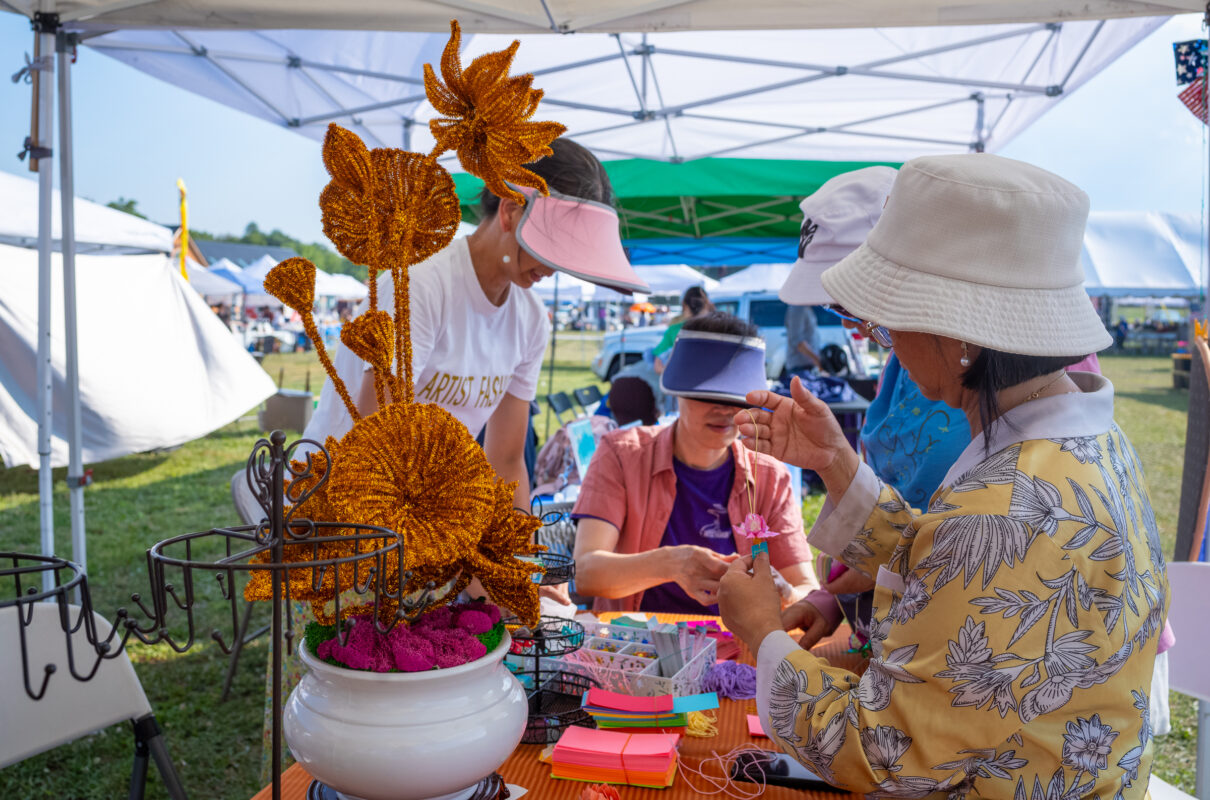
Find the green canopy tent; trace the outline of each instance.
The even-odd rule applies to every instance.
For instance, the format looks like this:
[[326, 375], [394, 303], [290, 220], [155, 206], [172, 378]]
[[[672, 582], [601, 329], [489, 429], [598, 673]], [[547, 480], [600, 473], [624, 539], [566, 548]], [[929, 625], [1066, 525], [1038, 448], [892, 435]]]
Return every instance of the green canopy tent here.
[[[710, 158], [678, 163], [641, 159], [604, 161], [616, 196], [623, 238], [633, 265], [672, 264], [745, 266], [754, 263], [791, 261], [795, 258], [801, 220], [798, 203], [833, 176], [872, 165], [900, 166], [897, 162]], [[466, 221], [479, 222], [478, 198], [483, 182], [467, 173], [453, 175]]]
[[[603, 162], [614, 190], [624, 242], [632, 263], [641, 270], [642, 265], [673, 264], [746, 266], [753, 263], [794, 261], [802, 218], [797, 204], [833, 176], [876, 164], [898, 167], [900, 163], [863, 161], [821, 161], [709, 158], [678, 163], [641, 159], [616, 160]], [[466, 173], [453, 175], [466, 221], [480, 222], [478, 199], [483, 187], [482, 181]], [[553, 330], [547, 392], [552, 391], [556, 340]], [[549, 408], [546, 425], [549, 436]]]

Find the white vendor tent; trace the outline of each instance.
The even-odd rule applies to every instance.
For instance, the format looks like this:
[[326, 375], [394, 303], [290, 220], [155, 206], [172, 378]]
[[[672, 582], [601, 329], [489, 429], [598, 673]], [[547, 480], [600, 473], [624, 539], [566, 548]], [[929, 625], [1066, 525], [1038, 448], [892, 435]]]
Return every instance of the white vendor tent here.
[[[239, 345], [197, 292], [182, 279], [173, 262], [161, 254], [109, 256], [77, 256], [82, 461], [89, 464], [155, 448], [178, 445], [206, 434], [246, 413], [276, 389], [271, 378]], [[0, 245], [0, 424], [0, 458], [6, 466], [38, 466], [36, 363], [38, 267], [36, 250]], [[51, 464], [56, 467], [68, 464], [68, 409], [63, 318], [57, 314], [52, 332], [52, 367], [55, 403]], [[55, 254], [54, 303], [62, 303], [59, 254]]]
[[723, 277], [712, 293], [712, 297], [733, 297], [749, 292], [777, 292], [792, 269], [792, 264], [754, 264], [738, 272]]
[[366, 285], [351, 275], [340, 273], [329, 274], [325, 294], [338, 299], [347, 300], [360, 300], [368, 296], [368, 289]]
[[[96, 27], [156, 27], [250, 29], [291, 28], [426, 31], [445, 32], [450, 18], [458, 17], [467, 31], [504, 33], [783, 29], [978, 24], [1030, 20], [1053, 21], [1163, 15], [1204, 11], [1204, 3], [1187, 0], [1018, 0], [900, 0], [751, 0], [741, 3], [730, 0], [450, 0], [347, 0], [338, 4], [327, 0], [62, 0], [53, 6], [65, 19]], [[29, 17], [40, 8], [38, 0], [4, 0], [4, 5]]]
[[599, 288], [588, 282], [562, 272], [556, 272], [553, 276], [546, 278], [534, 285], [531, 289], [539, 298], [548, 303], [553, 302], [557, 299], [561, 303], [576, 303], [592, 301], [594, 290]]
[[[173, 232], [165, 227], [133, 215], [77, 197], [74, 202], [75, 220], [75, 240], [78, 253], [170, 253], [173, 246]], [[0, 243], [22, 247], [36, 247], [38, 240], [39, 185], [37, 181], [0, 170]], [[55, 217], [51, 237], [57, 250], [61, 245], [61, 222]], [[57, 207], [62, 203], [58, 190], [53, 192], [53, 202]]]
[[217, 299], [223, 302], [231, 303], [237, 297], [243, 294], [243, 286], [221, 275], [217, 274], [189, 259], [187, 266], [190, 287], [203, 297]]
[[[995, 151], [1164, 21], [1159, 16], [1106, 21], [1066, 19], [1061, 24], [1035, 21], [1038, 15], [1021, 13], [1009, 24], [915, 28], [861, 28], [842, 30], [794, 30], [789, 21], [768, 32], [727, 30], [523, 37], [514, 69], [534, 72], [544, 92], [543, 113], [569, 126], [569, 134], [605, 159], [646, 158], [676, 163], [709, 157], [899, 162], [917, 154], [981, 149]], [[88, 46], [178, 86], [319, 140], [332, 120], [352, 128], [372, 145], [425, 150], [432, 145], [426, 122], [435, 114], [423, 96], [421, 65], [436, 61], [448, 34], [281, 30], [123, 30], [84, 40]], [[482, 34], [464, 37], [464, 60], [508, 45], [513, 36]], [[741, 28], [751, 4], [737, 2], [735, 19], [721, 28]], [[469, 30], [475, 27], [473, 16], [451, 9]], [[881, 25], [881, 16], [871, 13], [862, 25]]]
[[715, 290], [719, 282], [684, 264], [664, 265], [647, 266], [637, 269], [640, 275], [650, 288], [652, 295], [678, 295], [691, 286], [700, 286], [710, 292]]
[[1166, 213], [1110, 212], [1094, 212], [1090, 216], [1084, 239], [1082, 256], [1088, 293], [1093, 296], [1134, 297], [1203, 297], [1206, 289], [1202, 279], [1202, 222], [1198, 216]]

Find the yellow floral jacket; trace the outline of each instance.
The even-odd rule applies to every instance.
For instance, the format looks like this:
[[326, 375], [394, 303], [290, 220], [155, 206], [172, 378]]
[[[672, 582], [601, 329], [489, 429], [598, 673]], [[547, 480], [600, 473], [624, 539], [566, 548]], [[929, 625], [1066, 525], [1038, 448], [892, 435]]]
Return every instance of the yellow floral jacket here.
[[836, 506], [827, 506], [809, 537], [813, 544], [877, 580], [872, 628], [873, 659], [862, 678], [804, 652], [784, 633], [771, 633], [760, 646], [758, 707], [766, 729], [780, 746], [829, 781], [872, 797], [913, 798], [936, 796], [1047, 800], [1143, 798], [1152, 760], [1149, 697], [1158, 633], [1163, 628], [1168, 591], [1158, 533], [1138, 456], [1112, 419], [1113, 387], [1100, 376], [1078, 375], [1081, 393], [1040, 399], [1014, 408], [992, 427], [991, 456], [978, 436], [954, 465], [923, 515], [909, 507], [865, 466]]

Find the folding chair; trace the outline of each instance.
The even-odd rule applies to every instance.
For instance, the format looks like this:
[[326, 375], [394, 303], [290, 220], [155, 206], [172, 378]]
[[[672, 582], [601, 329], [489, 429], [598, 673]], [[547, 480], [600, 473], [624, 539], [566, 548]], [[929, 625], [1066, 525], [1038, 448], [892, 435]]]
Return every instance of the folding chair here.
[[[1210, 661], [1210, 641], [1204, 636], [1206, 608], [1210, 608], [1210, 562], [1168, 562], [1167, 571], [1171, 593], [1169, 619], [1177, 641], [1167, 653], [1169, 664], [1169, 685], [1171, 689], [1196, 698], [1198, 730], [1195, 795], [1200, 800], [1210, 800], [1210, 671], [1205, 667]], [[1152, 774], [1148, 788], [1153, 800], [1188, 800], [1191, 796]]]
[[573, 390], [573, 396], [575, 400], [584, 410], [586, 414], [592, 414], [601, 401], [603, 396], [597, 386], [591, 385]]
[[[56, 667], [40, 700], [32, 700], [24, 687], [18, 615], [24, 613], [19, 605], [0, 609], [0, 674], [6, 677], [0, 696], [0, 769], [127, 719], [133, 727], [135, 749], [129, 797], [133, 800], [143, 799], [149, 758], [153, 758], [170, 797], [182, 800], [187, 797], [170, 758], [162, 734], [132, 664], [125, 653], [101, 661], [94, 676], [88, 681], [75, 680], [69, 668], [67, 638], [61, 626], [58, 603], [37, 603], [27, 607], [33, 613], [25, 633], [30, 685], [35, 691], [40, 687], [47, 664]], [[81, 625], [72, 636], [71, 652], [76, 671], [87, 673], [95, 661], [95, 652]], [[94, 613], [97, 633], [103, 638], [113, 628], [109, 621]], [[80, 620], [80, 607], [68, 605], [69, 620]]]
[[[576, 417], [571, 401], [565, 392], [560, 392], [546, 395], [546, 402], [555, 415], [560, 427], [572, 420]], [[564, 420], [562, 414], [569, 413], [569, 420]]]

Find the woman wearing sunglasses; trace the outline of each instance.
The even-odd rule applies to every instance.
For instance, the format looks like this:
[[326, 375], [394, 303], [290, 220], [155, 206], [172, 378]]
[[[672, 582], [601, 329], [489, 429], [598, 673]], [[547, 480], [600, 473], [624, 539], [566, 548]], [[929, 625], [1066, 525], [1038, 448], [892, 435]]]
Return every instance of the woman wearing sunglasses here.
[[[601, 163], [585, 148], [565, 138], [552, 142], [553, 154], [527, 167], [547, 181], [551, 196], [545, 197], [529, 187], [519, 189], [527, 201], [522, 205], [484, 190], [480, 200], [482, 219], [476, 230], [410, 270], [410, 314], [416, 402], [439, 404], [466, 425], [473, 437], [485, 430], [484, 449], [489, 462], [503, 479], [517, 482], [515, 504], [529, 508], [529, 477], [523, 454], [529, 419], [529, 403], [536, 395], [541, 365], [551, 329], [541, 299], [527, 289], [558, 270], [597, 284], [624, 291], [647, 291], [647, 286], [630, 267], [622, 247], [610, 181]], [[366, 364], [342, 346], [335, 357], [336, 367], [363, 415], [378, 410], [374, 389]], [[326, 436], [341, 437], [353, 423], [330, 383], [324, 386], [317, 410], [306, 430], [306, 437], [322, 442]], [[378, 281], [379, 308], [392, 308], [392, 282], [385, 272]]]
[[1152, 755], [1149, 713], [1152, 667], [1169, 597], [1158, 533], [1138, 457], [1113, 420], [1113, 389], [1103, 377], [1064, 369], [1112, 342], [1085, 296], [1080, 255], [1089, 199], [1080, 189], [1041, 169], [988, 154], [922, 157], [905, 163], [895, 181], [885, 210], [864, 245], [821, 276], [827, 292], [874, 336], [884, 335], [923, 394], [962, 411], [973, 437], [921, 514], [859, 461], [825, 406], [795, 382], [792, 399], [755, 391], [747, 400], [766, 409], [735, 419], [749, 442], [755, 437], [776, 457], [820, 473], [829, 498], [809, 541], [876, 581], [870, 668], [860, 677], [811, 656], [784, 633], [766, 558], [733, 564], [721, 581], [720, 608], [726, 624], [758, 653], [758, 710], [775, 742], [832, 783], [882, 797], [921, 798], [935, 793], [1041, 799], [1144, 796]]

